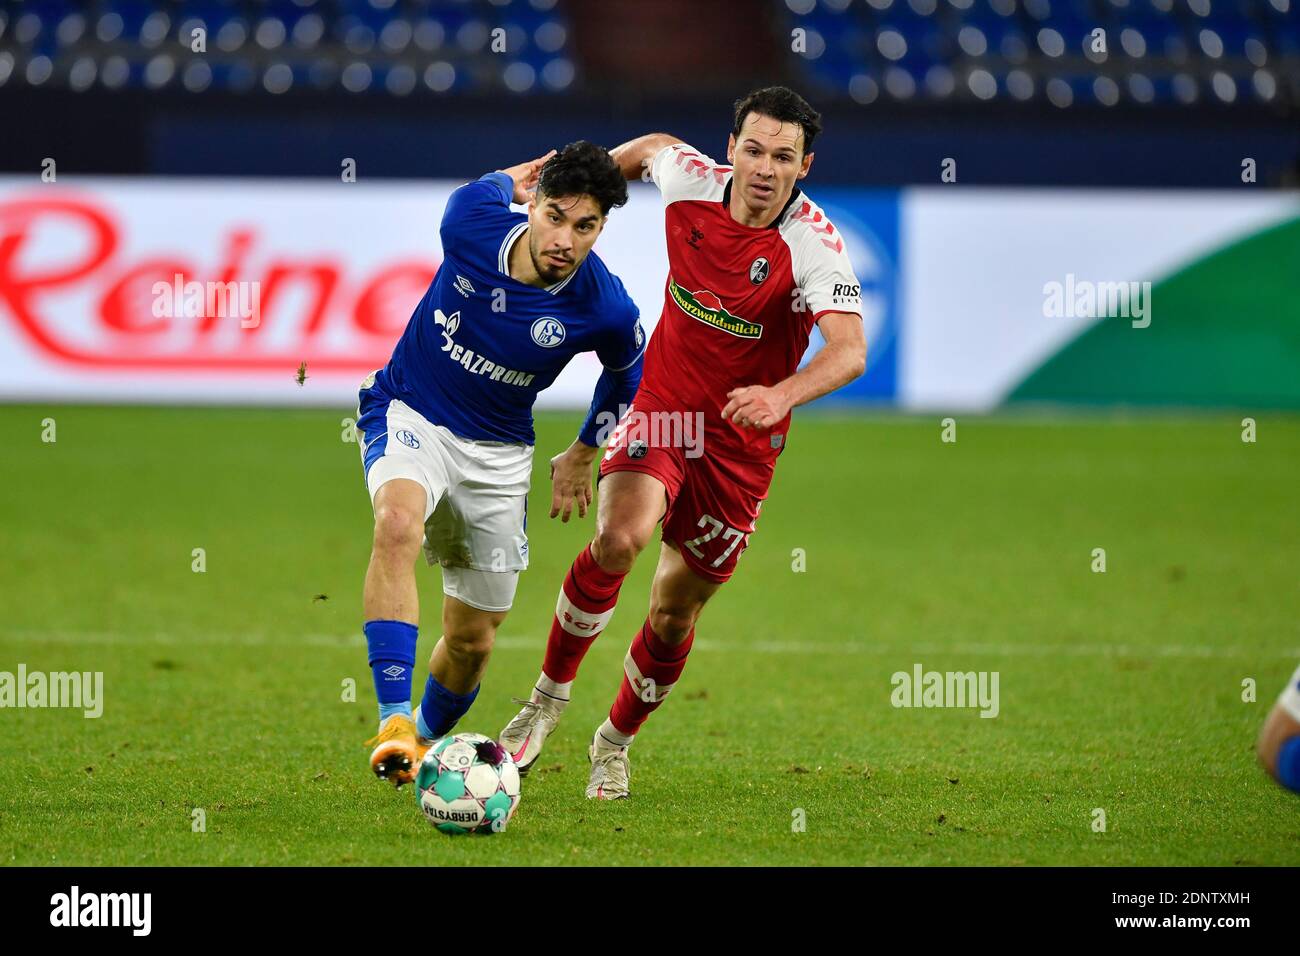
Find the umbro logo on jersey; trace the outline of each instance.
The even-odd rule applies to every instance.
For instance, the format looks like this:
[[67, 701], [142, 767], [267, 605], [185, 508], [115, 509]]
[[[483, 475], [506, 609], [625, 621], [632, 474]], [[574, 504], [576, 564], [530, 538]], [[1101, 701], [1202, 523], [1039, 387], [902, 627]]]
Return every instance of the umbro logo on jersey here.
[[769, 261], [764, 257], [759, 257], [751, 264], [749, 275], [751, 283], [755, 285], [761, 284], [768, 277], [769, 271]]
[[545, 348], [552, 348], [558, 346], [564, 341], [566, 334], [564, 326], [556, 319], [552, 317], [543, 317], [536, 320], [531, 327], [531, 335], [534, 342], [538, 345]]
[[473, 286], [464, 276], [457, 275], [455, 280], [454, 287], [458, 293], [467, 298], [476, 291]]
[[419, 440], [415, 434], [409, 430], [403, 429], [396, 433], [397, 439], [405, 445], [413, 449], [417, 449], [421, 446]]

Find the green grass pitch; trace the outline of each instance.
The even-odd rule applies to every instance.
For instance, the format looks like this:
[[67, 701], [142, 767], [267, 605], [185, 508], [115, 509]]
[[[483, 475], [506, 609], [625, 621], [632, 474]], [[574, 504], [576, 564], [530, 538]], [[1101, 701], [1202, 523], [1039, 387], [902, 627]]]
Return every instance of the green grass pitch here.
[[[1300, 657], [1300, 419], [1260, 416], [1257, 443], [1242, 443], [1240, 415], [1058, 418], [959, 418], [957, 443], [941, 443], [938, 418], [800, 416], [740, 572], [706, 609], [684, 679], [632, 748], [634, 798], [610, 805], [585, 801], [586, 743], [614, 697], [628, 640], [644, 617], [653, 552], [626, 582], [619, 611], [586, 660], [563, 724], [524, 789], [520, 812], [503, 836], [444, 838], [422, 819], [409, 789], [397, 793], [369, 776], [364, 745], [376, 718], [361, 629], [360, 593], [372, 521], [355, 445], [340, 440], [345, 412], [32, 406], [1, 407], [0, 671], [103, 671], [105, 706], [98, 720], [68, 710], [0, 709], [0, 862], [11, 864], [837, 864], [1300, 865], [1300, 799], [1271, 783], [1256, 765], [1252, 743], [1266, 712]], [[593, 524], [549, 522], [545, 462], [576, 430], [577, 414], [541, 416], [532, 512], [531, 559], [476, 703], [460, 729], [497, 734], [536, 675], [559, 581]], [[999, 672], [1000, 713], [891, 707], [891, 675], [920, 663], [926, 670]], [[420, 564], [423, 662], [437, 636], [438, 573]], [[41, 441], [44, 417], [55, 418], [57, 442]], [[1092, 572], [1093, 548], [1106, 549], [1106, 573]], [[206, 572], [192, 571], [193, 548], [205, 549]], [[1257, 702], [1242, 701], [1245, 679], [1257, 681]], [[356, 682], [356, 702], [342, 700], [347, 678]], [[206, 831], [194, 832], [195, 808], [205, 811]]]

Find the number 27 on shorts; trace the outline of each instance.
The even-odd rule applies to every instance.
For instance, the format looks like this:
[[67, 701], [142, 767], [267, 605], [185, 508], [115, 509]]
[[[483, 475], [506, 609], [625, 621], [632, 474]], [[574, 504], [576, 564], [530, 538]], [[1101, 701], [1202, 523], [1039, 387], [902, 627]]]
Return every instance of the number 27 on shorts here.
[[748, 534], [742, 530], [726, 526], [723, 522], [709, 515], [702, 515], [697, 523], [699, 528], [709, 528], [706, 533], [683, 543], [700, 561], [706, 560], [706, 555], [700, 550], [700, 546], [712, 541], [720, 535], [723, 541], [731, 542], [720, 555], [710, 563], [711, 567], [718, 568], [728, 559], [738, 546], [747, 541]]

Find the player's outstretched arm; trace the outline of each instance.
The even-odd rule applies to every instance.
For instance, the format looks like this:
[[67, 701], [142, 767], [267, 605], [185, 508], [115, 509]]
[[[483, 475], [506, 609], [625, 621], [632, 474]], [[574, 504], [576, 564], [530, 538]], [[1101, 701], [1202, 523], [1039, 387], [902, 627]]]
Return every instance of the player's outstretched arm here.
[[665, 133], [650, 133], [626, 142], [610, 150], [610, 154], [617, 164], [627, 180], [635, 180], [650, 181], [649, 165], [652, 158], [665, 147], [683, 141], [676, 137]]
[[556, 150], [552, 149], [546, 154], [536, 159], [498, 171], [504, 173], [510, 177], [514, 183], [513, 202], [519, 204], [526, 204], [531, 197], [531, 192], [536, 188], [542, 168], [548, 160], [556, 154]]
[[803, 369], [773, 386], [748, 386], [734, 389], [727, 394], [729, 400], [721, 416], [744, 428], [765, 429], [779, 423], [792, 408], [820, 397], [856, 379], [865, 371], [866, 346], [861, 317], [855, 314], [829, 311], [818, 320], [826, 344]]

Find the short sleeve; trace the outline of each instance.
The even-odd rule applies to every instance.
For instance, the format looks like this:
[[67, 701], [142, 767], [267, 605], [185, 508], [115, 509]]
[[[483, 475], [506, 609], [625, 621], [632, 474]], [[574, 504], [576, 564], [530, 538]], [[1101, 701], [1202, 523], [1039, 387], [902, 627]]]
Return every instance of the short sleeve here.
[[712, 159], [684, 143], [676, 143], [661, 149], [652, 159], [650, 167], [652, 181], [660, 190], [665, 204], [681, 199], [703, 199], [712, 198], [714, 193], [724, 185], [732, 170], [730, 166], [720, 166]]
[[797, 287], [802, 290], [803, 301], [816, 320], [824, 313], [835, 311], [862, 315], [861, 286], [853, 270], [842, 234], [832, 231], [806, 231], [796, 252], [794, 264], [794, 276]]

